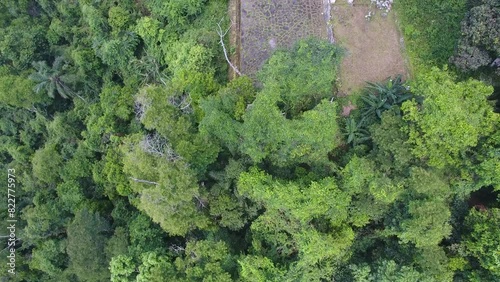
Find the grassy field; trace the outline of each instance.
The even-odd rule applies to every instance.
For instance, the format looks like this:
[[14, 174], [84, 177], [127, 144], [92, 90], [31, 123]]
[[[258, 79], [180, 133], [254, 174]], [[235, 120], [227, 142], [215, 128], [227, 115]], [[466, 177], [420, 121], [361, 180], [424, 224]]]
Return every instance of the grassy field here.
[[[405, 63], [405, 58], [402, 48], [402, 41], [392, 12], [382, 16], [383, 11], [378, 10], [374, 7], [369, 6], [370, 1], [359, 1], [353, 6], [348, 5], [343, 1], [337, 1], [332, 8], [332, 20], [336, 42], [346, 50], [346, 54], [342, 61], [340, 74], [341, 84], [339, 91], [339, 96], [350, 95], [363, 87], [367, 81], [381, 81], [390, 76], [401, 74], [407, 75], [408, 73]], [[368, 21], [365, 17], [371, 11], [376, 14]]]

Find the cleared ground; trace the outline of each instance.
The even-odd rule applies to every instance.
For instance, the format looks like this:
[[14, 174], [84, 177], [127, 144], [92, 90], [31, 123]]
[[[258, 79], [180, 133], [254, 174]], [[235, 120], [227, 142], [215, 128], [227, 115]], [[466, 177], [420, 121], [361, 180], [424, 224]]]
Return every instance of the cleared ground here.
[[282, 47], [289, 47], [298, 40], [304, 38], [312, 36], [325, 39], [331, 37], [327, 27], [329, 3], [329, 0], [241, 0], [240, 5], [240, 15], [241, 19], [239, 28], [240, 32], [240, 69], [242, 73], [252, 76], [263, 64], [267, 60], [274, 49]]
[[[398, 74], [403, 74], [406, 78], [408, 73], [402, 53], [403, 42], [397, 28], [393, 10], [385, 15], [381, 14], [385, 12], [369, 6], [369, 1], [365, 1], [365, 4], [355, 1], [354, 7], [349, 5], [344, 1], [337, 0], [337, 3], [332, 5], [331, 14], [333, 26], [333, 30], [336, 42], [346, 49], [346, 54], [341, 65], [339, 95], [346, 95], [364, 86], [366, 81], [380, 81], [390, 76], [394, 76]], [[376, 13], [369, 21], [365, 17], [371, 11]]]

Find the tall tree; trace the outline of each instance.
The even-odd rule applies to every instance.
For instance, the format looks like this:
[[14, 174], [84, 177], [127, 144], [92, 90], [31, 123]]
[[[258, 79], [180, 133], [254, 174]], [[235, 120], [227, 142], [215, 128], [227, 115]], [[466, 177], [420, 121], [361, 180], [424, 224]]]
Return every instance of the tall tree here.
[[152, 150], [148, 149], [131, 140], [123, 146], [125, 156], [124, 161], [124, 171], [131, 175], [129, 180], [133, 190], [138, 194], [140, 200], [138, 204], [139, 209], [143, 210], [151, 217], [154, 222], [159, 223], [161, 227], [171, 235], [184, 235], [190, 231], [199, 228], [206, 228], [209, 224], [207, 217], [204, 213], [205, 203], [202, 196], [193, 170], [181, 159], [169, 159], [165, 155], [161, 155], [162, 151]]
[[447, 166], [458, 166], [463, 163], [463, 157], [479, 144], [481, 137], [490, 135], [499, 119], [498, 115], [494, 114], [492, 108], [485, 99], [492, 93], [492, 87], [489, 87], [478, 81], [472, 80], [461, 82], [456, 82], [454, 77], [447, 71], [434, 68], [432, 70], [419, 76], [415, 81], [413, 88], [414, 93], [425, 98], [421, 107], [415, 102], [405, 102], [402, 107], [404, 114], [404, 120], [410, 123], [406, 130], [409, 135], [409, 143], [415, 146], [412, 150], [415, 157], [428, 160], [429, 165], [439, 168]]
[[0, 68], [0, 102], [4, 104], [31, 109], [33, 105], [37, 103], [44, 102], [46, 97], [40, 96], [36, 96], [32, 95], [32, 88], [34, 87], [34, 83], [28, 79], [26, 79], [24, 73], [21, 75], [16, 75], [11, 72], [5, 65]]
[[67, 229], [68, 237], [67, 253], [70, 259], [70, 271], [77, 275], [82, 281], [93, 281], [97, 282], [104, 281], [108, 281], [109, 277], [108, 263], [104, 250], [105, 245], [111, 231], [109, 223], [97, 213], [84, 209], [77, 212], [73, 221], [69, 224]]
[[500, 235], [500, 229], [498, 223], [500, 219], [500, 209], [496, 208], [483, 211], [479, 211], [475, 209], [471, 209], [465, 221], [466, 227], [468, 232], [465, 235], [463, 241], [467, 254], [478, 260], [481, 267], [474, 276], [482, 276], [479, 272], [486, 272], [486, 277], [492, 281], [500, 279], [500, 246], [498, 243], [498, 239]]
[[45, 92], [49, 97], [54, 98], [56, 93], [60, 95], [62, 98], [77, 97], [83, 100], [83, 98], [76, 92], [71, 89], [71, 86], [77, 82], [77, 77], [74, 75], [65, 73], [66, 62], [63, 57], [57, 57], [50, 68], [45, 61], [34, 62], [33, 67], [36, 71], [28, 77], [36, 83], [34, 90], [36, 93]]
[[188, 242], [185, 249], [184, 256], [176, 259], [175, 264], [180, 274], [188, 281], [209, 281], [214, 282], [218, 281], [225, 282], [233, 281], [230, 273], [234, 267], [234, 262], [226, 244], [222, 241], [201, 240]]
[[298, 42], [289, 50], [280, 50], [274, 53], [258, 75], [264, 87], [270, 91], [279, 93], [283, 105], [283, 109], [287, 114], [287, 116], [297, 116], [302, 112], [312, 108], [323, 99], [331, 97], [333, 87], [337, 76], [338, 66], [342, 54], [340, 49], [336, 46], [327, 42], [311, 38], [307, 40], [302, 40]]
[[330, 278], [334, 270], [334, 265], [346, 259], [348, 250], [354, 238], [354, 232], [346, 223], [348, 215], [348, 207], [351, 197], [338, 188], [334, 179], [327, 178], [319, 182], [312, 182], [307, 186], [296, 183], [275, 180], [269, 175], [254, 168], [247, 172], [241, 174], [238, 184], [238, 192], [258, 203], [267, 210], [251, 224], [253, 250], [260, 254], [264, 254], [278, 263], [288, 263], [290, 267], [286, 280], [318, 281]]

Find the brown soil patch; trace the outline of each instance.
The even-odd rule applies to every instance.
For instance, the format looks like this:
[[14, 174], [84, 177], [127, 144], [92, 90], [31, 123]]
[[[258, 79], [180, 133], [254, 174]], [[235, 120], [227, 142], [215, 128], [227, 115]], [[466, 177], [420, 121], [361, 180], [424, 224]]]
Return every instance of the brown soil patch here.
[[341, 114], [344, 118], [345, 117], [349, 116], [351, 111], [357, 109], [357, 107], [355, 105], [354, 106], [350, 100], [348, 104], [349, 105], [343, 106], [343, 109]]
[[[341, 69], [340, 76], [341, 80], [340, 93], [350, 93], [363, 87], [366, 81], [370, 81], [374, 82], [383, 80], [390, 76], [394, 76], [398, 74], [402, 74], [407, 77], [408, 73], [402, 53], [402, 40], [396, 24], [393, 11], [389, 12], [387, 16], [382, 16], [383, 11], [372, 8], [368, 5], [358, 4], [351, 6], [347, 5], [345, 1], [338, 0], [333, 6], [331, 13], [335, 38], [336, 42], [346, 49], [346, 53], [341, 65]], [[370, 10], [375, 12], [375, 16], [369, 21], [364, 18]]]

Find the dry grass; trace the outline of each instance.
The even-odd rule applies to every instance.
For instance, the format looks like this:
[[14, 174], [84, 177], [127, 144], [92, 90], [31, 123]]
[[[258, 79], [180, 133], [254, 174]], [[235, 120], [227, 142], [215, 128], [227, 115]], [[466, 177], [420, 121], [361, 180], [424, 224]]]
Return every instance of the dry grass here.
[[392, 10], [386, 17], [382, 17], [382, 11], [372, 8], [371, 11], [376, 11], [376, 15], [369, 21], [364, 18], [370, 9], [368, 5], [359, 4], [352, 6], [347, 5], [344, 1], [338, 1], [333, 5], [332, 12], [332, 18], [335, 38], [336, 42], [346, 49], [346, 54], [341, 65], [339, 94], [343, 95], [348, 94], [359, 89], [364, 86], [366, 81], [380, 81], [390, 76], [394, 76], [398, 74], [402, 74], [407, 78], [408, 72], [402, 52], [402, 39], [398, 30]]

